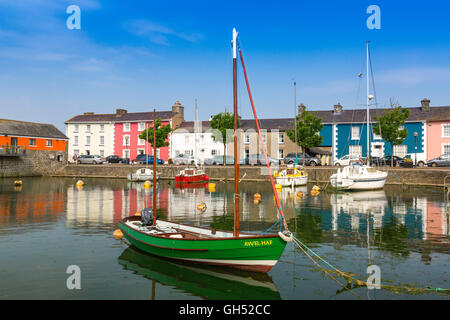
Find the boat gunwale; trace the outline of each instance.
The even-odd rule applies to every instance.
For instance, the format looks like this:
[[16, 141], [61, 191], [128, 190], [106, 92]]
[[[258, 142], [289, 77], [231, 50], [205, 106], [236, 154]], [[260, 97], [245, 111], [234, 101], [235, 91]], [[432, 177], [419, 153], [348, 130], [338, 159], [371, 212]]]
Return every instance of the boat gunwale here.
[[[260, 235], [247, 233], [239, 233], [247, 236], [241, 237], [242, 236], [236, 237], [222, 237], [200, 238], [201, 237], [188, 239], [180, 238], [168, 238], [162, 235], [154, 234], [150, 234], [136, 229], [124, 223], [127, 221], [134, 220], [138, 220], [139, 217], [131, 216], [120, 220], [119, 223], [130, 228], [134, 231], [144, 235], [168, 240], [185, 241], [204, 241], [227, 240], [246, 240], [254, 238], [260, 239], [269, 238], [279, 238], [279, 235], [277, 234]], [[211, 230], [211, 229], [204, 227], [193, 226], [191, 227], [207, 230]], [[232, 231], [222, 230], [216, 229], [216, 231], [228, 233], [232, 233]], [[174, 223], [169, 221], [159, 220], [169, 223]], [[179, 223], [175, 224], [182, 225], [184, 224]], [[127, 234], [130, 234], [124, 230]], [[119, 227], [120, 229], [120, 224]]]

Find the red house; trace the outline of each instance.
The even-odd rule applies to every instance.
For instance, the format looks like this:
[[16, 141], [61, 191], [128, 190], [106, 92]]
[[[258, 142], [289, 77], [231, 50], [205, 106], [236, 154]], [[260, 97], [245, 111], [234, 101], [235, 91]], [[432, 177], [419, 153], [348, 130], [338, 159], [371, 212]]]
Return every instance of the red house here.
[[[130, 159], [132, 162], [138, 155], [143, 154], [153, 155], [153, 147], [144, 139], [139, 139], [140, 132], [153, 127], [154, 112], [145, 112], [129, 113], [124, 109], [117, 109], [114, 121], [114, 154], [120, 157]], [[156, 111], [156, 119], [161, 119], [163, 126], [168, 124], [173, 128], [177, 127], [184, 119], [184, 108], [177, 100], [172, 107], [172, 111]], [[170, 156], [170, 142], [171, 135], [169, 134], [168, 140], [169, 146], [158, 148], [158, 152], [157, 157], [167, 162]]]

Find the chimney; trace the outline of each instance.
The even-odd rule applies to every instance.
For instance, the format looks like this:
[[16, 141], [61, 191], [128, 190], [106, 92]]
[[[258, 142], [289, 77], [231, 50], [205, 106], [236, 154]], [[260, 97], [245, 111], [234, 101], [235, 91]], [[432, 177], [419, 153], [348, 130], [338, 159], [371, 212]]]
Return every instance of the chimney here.
[[84, 112], [84, 115], [94, 115], [94, 112]]
[[116, 109], [116, 117], [119, 117], [127, 113], [127, 110], [125, 109]]
[[175, 128], [179, 126], [184, 120], [184, 108], [181, 103], [177, 100], [172, 107], [172, 111], [174, 114], [172, 117], [172, 124], [173, 128]]
[[425, 98], [426, 99], [421, 100], [421, 110], [424, 112], [429, 112], [430, 110], [430, 100]]
[[301, 103], [298, 107], [298, 114], [301, 115], [303, 111], [307, 110], [306, 109], [306, 106], [305, 106], [302, 104]]
[[342, 108], [342, 104], [341, 106], [339, 102], [338, 104], [334, 105], [334, 109], [333, 113], [336, 114], [340, 114], [342, 110], [343, 106]]

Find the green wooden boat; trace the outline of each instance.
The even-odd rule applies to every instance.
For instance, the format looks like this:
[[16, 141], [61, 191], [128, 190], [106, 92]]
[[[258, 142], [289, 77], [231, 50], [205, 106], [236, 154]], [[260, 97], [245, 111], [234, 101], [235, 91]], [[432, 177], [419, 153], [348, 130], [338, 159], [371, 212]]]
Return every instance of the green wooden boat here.
[[[283, 219], [285, 230], [274, 234], [265, 234], [261, 235], [239, 232], [239, 192], [238, 188], [239, 168], [239, 162], [235, 161], [235, 194], [234, 227], [233, 231], [220, 231], [210, 228], [204, 228], [160, 220], [151, 217], [153, 224], [149, 226], [143, 224], [140, 216], [129, 217], [119, 221], [118, 226], [124, 236], [132, 245], [145, 252], [167, 258], [182, 260], [191, 262], [225, 266], [248, 270], [266, 272], [270, 271], [277, 262], [283, 252], [287, 242], [291, 241], [292, 237], [288, 229], [276, 190], [265, 148], [262, 139], [254, 105], [251, 95], [241, 51], [240, 56], [250, 98], [261, 145], [268, 165], [269, 175], [280, 215]], [[234, 107], [234, 129], [236, 134], [238, 117], [237, 110], [237, 66], [236, 62], [237, 52], [237, 31], [233, 28], [233, 85]], [[153, 193], [153, 212], [156, 213], [156, 177], [154, 174]], [[237, 134], [234, 138], [234, 159], [238, 159]], [[153, 140], [154, 154], [156, 154], [156, 136], [155, 125], [153, 125]], [[153, 162], [153, 172], [156, 172], [156, 162]], [[153, 123], [156, 123], [156, 116]]]
[[133, 216], [121, 220], [118, 225], [124, 236], [132, 245], [145, 252], [163, 257], [213, 265], [219, 265], [254, 271], [269, 272], [277, 262], [283, 252], [287, 242], [281, 238], [279, 234], [260, 235], [241, 233], [236, 237], [232, 231], [220, 231], [208, 228], [198, 227], [158, 220], [155, 227], [142, 227], [141, 216]]

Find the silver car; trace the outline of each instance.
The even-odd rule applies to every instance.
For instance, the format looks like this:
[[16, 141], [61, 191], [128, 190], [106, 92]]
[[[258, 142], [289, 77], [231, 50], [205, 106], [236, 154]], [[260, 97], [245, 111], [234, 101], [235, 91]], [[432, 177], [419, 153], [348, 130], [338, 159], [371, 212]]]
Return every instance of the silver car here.
[[100, 155], [80, 155], [79, 157], [78, 155], [77, 163], [80, 164], [102, 164], [106, 162], [106, 159], [103, 157], [98, 156]]
[[193, 156], [189, 155], [180, 154], [176, 156], [175, 156], [173, 160], [173, 164], [178, 165], [187, 165], [192, 164], [199, 163], [199, 162], [198, 158], [197, 161]]

